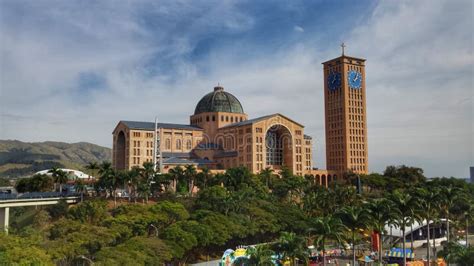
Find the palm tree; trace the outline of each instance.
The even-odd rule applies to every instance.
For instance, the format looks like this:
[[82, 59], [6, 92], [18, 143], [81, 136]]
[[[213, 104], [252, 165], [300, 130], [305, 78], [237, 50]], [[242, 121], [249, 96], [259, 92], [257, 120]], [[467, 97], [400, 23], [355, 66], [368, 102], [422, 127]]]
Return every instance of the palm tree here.
[[383, 249], [382, 235], [385, 230], [385, 225], [392, 221], [396, 216], [392, 202], [387, 199], [383, 198], [378, 198], [380, 199], [375, 199], [369, 202], [368, 208], [369, 208], [371, 217], [370, 221], [372, 226], [375, 231], [380, 234], [378, 246], [379, 244], [379, 263], [382, 263]]
[[202, 171], [196, 175], [196, 180], [195, 184], [199, 189], [203, 189], [209, 186], [212, 176], [208, 167], [204, 167], [200, 170]]
[[269, 245], [257, 245], [259, 246], [252, 247], [248, 249], [246, 255], [249, 256], [249, 264], [252, 265], [260, 265], [265, 266], [265, 265], [269, 266], [274, 265], [272, 259], [273, 252], [270, 248]]
[[56, 187], [59, 174], [60, 174], [61, 169], [57, 167], [53, 167], [47, 172], [50, 173], [53, 179], [54, 183], [54, 191], [56, 191], [57, 187]]
[[114, 207], [116, 207], [116, 190], [119, 183], [119, 180], [116, 173], [112, 167], [110, 162], [103, 162], [100, 166], [100, 168], [98, 172], [100, 176], [100, 179], [102, 179], [102, 183], [109, 189], [109, 193], [114, 197]]
[[169, 170], [168, 175], [169, 173], [170, 177], [173, 181], [172, 180], [173, 185], [172, 185], [175, 192], [176, 192], [176, 185], [177, 181], [182, 179], [184, 175], [183, 167], [182, 169], [180, 166], [177, 166]]
[[274, 170], [268, 167], [264, 169], [259, 173], [259, 175], [263, 180], [264, 178], [265, 183], [267, 187], [268, 188], [269, 188], [271, 179], [274, 175]]
[[342, 244], [344, 235], [347, 229], [342, 223], [338, 217], [327, 215], [328, 216], [319, 217], [312, 221], [313, 226], [310, 230], [310, 232], [314, 232], [317, 236], [314, 242], [315, 246], [317, 246], [319, 250], [322, 250], [323, 254], [323, 265], [326, 265], [325, 250], [325, 245], [327, 240], [334, 240], [338, 244]]
[[101, 169], [100, 168], [99, 164], [96, 162], [89, 162], [85, 167], [88, 171], [89, 169], [90, 175], [91, 175], [95, 177], [96, 177], [95, 175], [97, 174], [97, 170]]
[[307, 261], [308, 257], [308, 252], [305, 239], [299, 236], [294, 233], [288, 232], [282, 232], [282, 233], [276, 245], [276, 249], [283, 258], [289, 258], [292, 265], [297, 265], [297, 259]]
[[189, 195], [192, 196], [195, 184], [195, 180], [197, 173], [196, 167], [193, 165], [187, 165], [186, 164], [184, 173], [187, 179], [188, 179], [188, 183]]
[[451, 185], [442, 188], [441, 191], [442, 198], [441, 203], [441, 209], [445, 217], [446, 221], [446, 231], [447, 241], [449, 244], [450, 240], [450, 210], [454, 205], [459, 196], [459, 190], [458, 188]]
[[359, 230], [367, 229], [370, 225], [371, 218], [368, 209], [358, 206], [347, 206], [342, 208], [338, 214], [342, 222], [351, 232], [352, 251], [353, 253], [352, 265], [355, 265], [356, 259], [355, 249], [356, 241], [356, 232]]
[[466, 209], [464, 212], [464, 217], [463, 217], [465, 221], [465, 234], [466, 248], [470, 247], [469, 246], [468, 238], [469, 226], [469, 222], [473, 220], [474, 220], [474, 203], [473, 201], [469, 201]]
[[430, 224], [436, 215], [435, 213], [439, 208], [440, 191], [435, 188], [417, 188], [417, 197], [419, 197], [419, 203], [421, 208], [420, 216], [426, 220], [427, 222], [427, 261], [429, 262], [431, 257], [430, 232]]
[[395, 206], [397, 213], [397, 217], [394, 222], [396, 226], [402, 230], [402, 244], [404, 261], [403, 265], [406, 265], [406, 237], [405, 235], [406, 227], [411, 224], [414, 220], [414, 214], [417, 204], [416, 199], [408, 193], [396, 190], [391, 196], [391, 200]]
[[141, 192], [144, 193], [143, 195], [146, 202], [148, 203], [148, 197], [151, 191], [151, 183], [153, 180], [156, 173], [155, 169], [154, 168], [154, 164], [150, 162], [146, 162], [143, 164], [143, 168], [140, 168], [140, 172], [141, 180], [140, 184], [139, 184]]
[[83, 196], [85, 191], [87, 191], [86, 185], [85, 184], [83, 180], [79, 178], [76, 178], [75, 185], [75, 189], [76, 191], [81, 193], [81, 202], [83, 202]]
[[66, 184], [68, 180], [68, 174], [64, 171], [60, 170], [59, 169], [58, 174], [56, 181], [57, 182], [59, 183], [60, 191], [61, 194], [62, 192], [63, 184]]

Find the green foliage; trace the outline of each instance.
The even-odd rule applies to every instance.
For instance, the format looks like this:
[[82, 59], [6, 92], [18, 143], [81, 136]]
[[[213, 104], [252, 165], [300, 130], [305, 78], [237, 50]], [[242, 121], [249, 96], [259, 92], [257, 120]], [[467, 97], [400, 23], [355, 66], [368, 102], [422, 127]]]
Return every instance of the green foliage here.
[[125, 242], [116, 246], [103, 248], [96, 255], [96, 261], [98, 265], [161, 265], [166, 261], [170, 261], [172, 258], [172, 252], [166, 244], [161, 239], [150, 237], [133, 237]]
[[454, 263], [456, 263], [456, 265], [463, 266], [470, 266], [474, 265], [474, 246], [466, 247], [462, 245], [452, 242], [450, 242], [445, 246], [443, 250], [438, 253], [439, 256], [444, 258], [447, 262]]
[[6, 178], [0, 178], [0, 187], [3, 186], [10, 186], [10, 181]]
[[69, 207], [68, 203], [64, 200], [60, 200], [58, 204], [48, 206], [47, 208], [46, 206], [46, 210], [49, 214], [52, 219], [58, 219], [58, 218], [66, 216], [68, 212]]
[[25, 178], [19, 179], [16, 183], [16, 190], [21, 193], [28, 192], [41, 192], [52, 191], [53, 187], [53, 180], [50, 176], [42, 174], [38, 174], [29, 178]]
[[290, 232], [282, 232], [274, 248], [283, 258], [289, 258], [292, 263], [290, 264], [295, 265], [295, 260], [298, 259], [301, 261], [306, 262], [308, 259], [308, 251], [305, 238], [302, 237]]
[[[12, 226], [13, 239], [0, 244], [0, 262], [11, 260], [20, 264], [20, 259], [11, 257], [22, 253], [14, 247], [7, 251], [6, 246], [19, 241], [29, 241], [25, 247], [36, 257], [24, 255], [25, 262], [34, 264], [34, 259], [44, 260], [44, 264], [75, 265], [91, 260], [98, 265], [160, 265], [164, 263], [181, 264], [198, 261], [206, 257], [219, 257], [225, 249], [241, 245], [251, 245], [261, 243], [272, 243], [247, 250], [251, 258], [240, 263], [266, 265], [272, 252], [279, 253], [293, 262], [307, 257], [306, 245], [313, 243], [323, 250], [328, 243], [339, 245], [345, 242], [357, 243], [365, 238], [360, 229], [382, 231], [386, 223], [395, 224], [406, 227], [412, 220], [450, 217], [452, 232], [472, 222], [472, 203], [474, 188], [457, 180], [445, 178], [425, 181], [419, 169], [407, 167], [390, 167], [384, 175], [372, 174], [362, 177], [363, 192], [360, 196], [351, 182], [333, 183], [328, 189], [319, 185], [312, 176], [294, 176], [289, 169], [282, 169], [279, 176], [269, 168], [256, 175], [242, 167], [230, 169], [225, 173], [213, 175], [206, 168], [201, 172], [190, 166], [184, 168], [178, 167], [171, 169], [169, 174], [158, 175], [153, 169], [153, 165], [148, 163], [130, 170], [117, 172], [113, 170], [110, 163], [90, 164], [91, 171], [97, 171], [100, 177], [96, 187], [102, 196], [115, 196], [115, 188], [125, 187], [131, 196], [129, 201], [113, 207], [104, 200], [88, 200], [68, 208], [65, 202], [47, 208], [37, 213], [27, 227]], [[175, 180], [181, 183], [182, 191], [176, 193], [169, 184]], [[156, 203], [144, 204], [151, 195]], [[198, 194], [191, 193], [194, 186], [199, 188]], [[348, 173], [347, 177], [356, 176]]]
[[186, 252], [190, 250], [198, 244], [196, 236], [189, 232], [183, 229], [183, 225], [180, 223], [176, 223], [178, 224], [173, 224], [166, 228], [161, 235], [165, 242], [172, 250], [173, 257], [178, 258], [182, 258]]
[[40, 243], [34, 238], [28, 237], [24, 237], [9, 235], [8, 236], [0, 232], [0, 264], [3, 265], [54, 265], [54, 264], [50, 255], [48, 255], [46, 251], [40, 247]]
[[93, 200], [89, 201], [85, 201], [74, 206], [69, 209], [68, 216], [73, 219], [78, 220], [82, 222], [87, 222], [91, 224], [97, 224], [108, 216], [107, 209], [107, 202], [102, 200]]

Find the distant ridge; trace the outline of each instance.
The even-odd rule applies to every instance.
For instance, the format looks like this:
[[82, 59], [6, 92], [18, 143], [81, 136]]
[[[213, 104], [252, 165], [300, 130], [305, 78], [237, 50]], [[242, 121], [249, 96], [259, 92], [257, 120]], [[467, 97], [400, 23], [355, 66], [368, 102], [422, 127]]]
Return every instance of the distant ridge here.
[[0, 140], [0, 177], [6, 177], [13, 178], [31, 175], [38, 171], [48, 169], [54, 166], [74, 169], [83, 170], [85, 165], [91, 162], [111, 161], [111, 149], [97, 145], [85, 142], [69, 143], [51, 141], [41, 142], [24, 142], [16, 140]]

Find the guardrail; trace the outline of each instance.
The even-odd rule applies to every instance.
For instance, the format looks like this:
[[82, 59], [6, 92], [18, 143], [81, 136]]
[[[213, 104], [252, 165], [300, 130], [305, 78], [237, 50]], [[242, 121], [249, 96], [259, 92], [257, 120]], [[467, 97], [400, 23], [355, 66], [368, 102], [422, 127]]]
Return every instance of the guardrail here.
[[78, 197], [80, 196], [80, 193], [70, 192], [29, 192], [31, 193], [15, 194], [0, 194], [0, 201], [16, 200], [21, 199], [40, 199], [57, 198]]

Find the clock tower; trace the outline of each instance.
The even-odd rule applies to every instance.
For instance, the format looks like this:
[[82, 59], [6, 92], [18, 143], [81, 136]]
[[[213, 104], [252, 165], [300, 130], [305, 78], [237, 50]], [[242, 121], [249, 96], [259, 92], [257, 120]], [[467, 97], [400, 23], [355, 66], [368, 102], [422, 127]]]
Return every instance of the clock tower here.
[[368, 174], [368, 159], [366, 112], [366, 93], [365, 70], [365, 59], [348, 56], [344, 54], [345, 45], [342, 43], [342, 54], [341, 56], [323, 63], [324, 75], [325, 120], [326, 140], [326, 160], [327, 170], [332, 170], [340, 172], [346, 172], [350, 171], [360, 174]]

